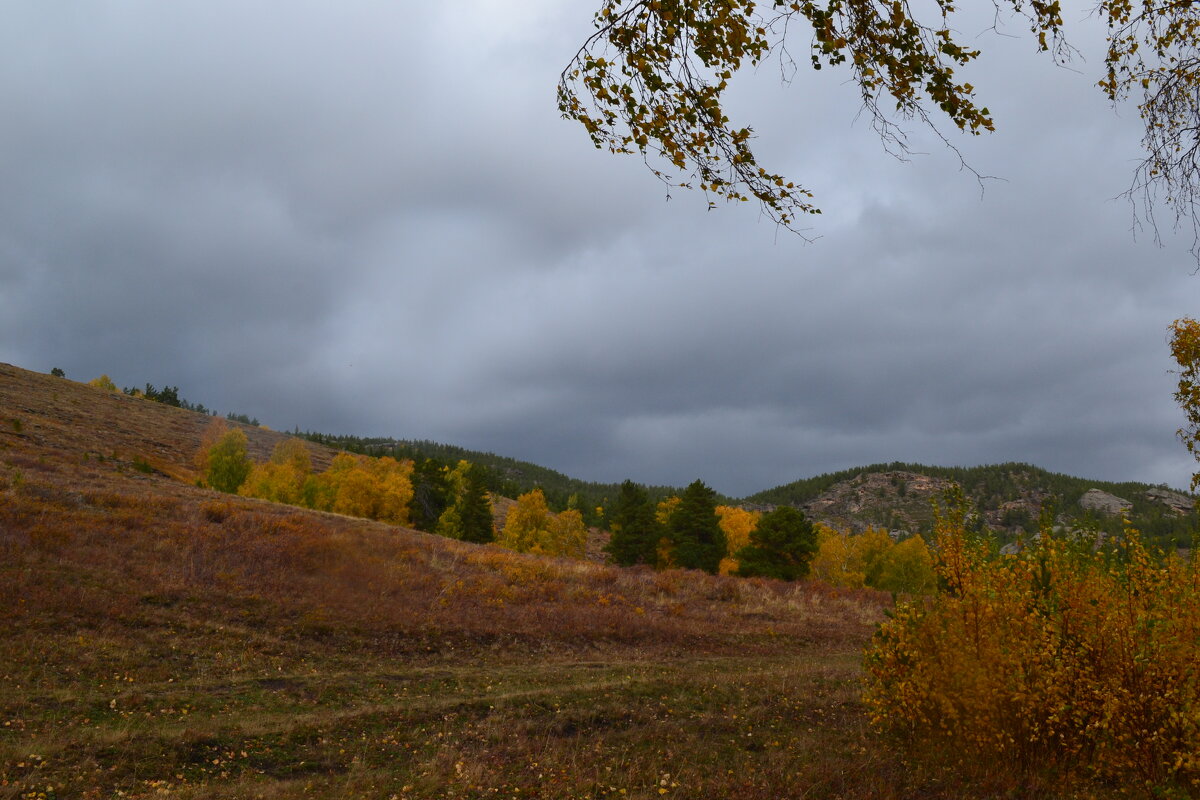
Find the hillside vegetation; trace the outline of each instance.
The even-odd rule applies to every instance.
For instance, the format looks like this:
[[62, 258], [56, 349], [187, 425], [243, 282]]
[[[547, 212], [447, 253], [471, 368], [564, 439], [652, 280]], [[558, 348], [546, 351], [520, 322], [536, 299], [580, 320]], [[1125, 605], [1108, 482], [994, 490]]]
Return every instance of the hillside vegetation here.
[[[0, 798], [217, 797], [778, 797], [805, 791], [816, 797], [927, 797], [938, 776], [905, 770], [899, 757], [871, 740], [858, 699], [859, 651], [884, 607], [881, 594], [678, 571], [623, 570], [585, 562], [536, 558], [377, 523], [197, 489], [192, 457], [209, 419], [199, 414], [0, 364]], [[265, 460], [283, 434], [246, 427], [251, 450]], [[313, 445], [313, 463], [330, 463], [333, 452]]]
[[[360, 453], [418, 460], [429, 458], [450, 464], [465, 460], [482, 467], [487, 473], [489, 491], [511, 498], [538, 488], [543, 491], [549, 505], [557, 511], [572, 507], [588, 510], [607, 505], [619, 495], [621, 484], [584, 481], [533, 463], [491, 453], [425, 440], [399, 440], [383, 437], [358, 437], [305, 432], [297, 434], [312, 441]], [[659, 500], [679, 493], [682, 489], [666, 486], [648, 486], [647, 491], [652, 499]], [[729, 497], [719, 496], [722, 502], [733, 502]]]
[[[879, 528], [859, 537], [824, 529], [812, 567], [824, 580], [783, 581], [526, 555], [380, 522], [202, 489], [195, 456], [212, 418], [180, 407], [0, 365], [0, 798], [608, 798], [1107, 798], [1153, 791], [1181, 797], [1197, 782], [1195, 561], [1160, 564], [1126, 538], [1095, 552], [1083, 539], [1061, 550], [1052, 539], [996, 561], [964, 501], [935, 523], [932, 567], [946, 592], [907, 599], [861, 586], [913, 586], [911, 568], [931, 559], [920, 536], [897, 543]], [[804, 502], [848, 509], [885, 484], [899, 497], [931, 491], [938, 478], [892, 468], [834, 482]], [[632, 515], [676, 527], [693, 497], [712, 505], [711, 491], [698, 481], [671, 502], [640, 497]], [[241, 423], [248, 453], [260, 464], [298, 444], [282, 434]], [[721, 506], [722, 536], [767, 545], [752, 525], [777, 516]], [[317, 442], [303, 445], [315, 471], [358, 462]], [[862, 697], [866, 647], [871, 693]]]

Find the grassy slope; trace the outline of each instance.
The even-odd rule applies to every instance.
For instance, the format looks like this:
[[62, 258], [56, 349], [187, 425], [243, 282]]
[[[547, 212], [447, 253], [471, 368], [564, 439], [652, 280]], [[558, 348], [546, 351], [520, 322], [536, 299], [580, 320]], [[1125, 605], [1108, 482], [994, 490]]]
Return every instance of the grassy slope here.
[[[968, 786], [953, 769], [909, 765], [893, 747], [869, 735], [857, 697], [861, 648], [883, 608], [878, 595], [840, 593], [813, 583], [797, 585], [536, 559], [389, 526], [217, 494], [195, 488], [189, 462], [207, 420], [195, 414], [0, 365], [0, 798], [292, 798], [686, 797], [691, 798], [909, 798], [990, 796], [987, 776]], [[250, 429], [253, 450], [263, 459], [281, 434]], [[145, 459], [157, 472], [138, 472], [134, 459]]]
[[[521, 796], [568, 797], [779, 797], [811, 789], [811, 796], [919, 796], [919, 778], [899, 778], [900, 765], [869, 743], [855, 699], [859, 649], [880, 611], [879, 600], [821, 589], [672, 572], [660, 574], [530, 558], [388, 526], [216, 494], [193, 487], [190, 459], [207, 420], [195, 414], [0, 365], [0, 798], [49, 797], [462, 797]], [[252, 449], [264, 458], [280, 434], [251, 429]], [[157, 470], [150, 475], [133, 468], [139, 458]]]

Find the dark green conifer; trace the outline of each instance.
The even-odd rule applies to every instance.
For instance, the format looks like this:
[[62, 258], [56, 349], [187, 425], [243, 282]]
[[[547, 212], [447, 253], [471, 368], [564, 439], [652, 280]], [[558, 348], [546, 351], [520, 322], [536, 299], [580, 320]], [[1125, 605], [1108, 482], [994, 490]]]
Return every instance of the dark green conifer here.
[[795, 580], [808, 574], [810, 563], [817, 549], [816, 533], [810, 521], [798, 510], [790, 506], [783, 506], [764, 515], [750, 534], [750, 543], [734, 554], [739, 563], [738, 575], [745, 577], [759, 576], [788, 580]]
[[726, 539], [715, 510], [717, 493], [698, 479], [686, 488], [668, 522], [668, 533], [672, 547], [672, 556], [676, 566], [699, 569], [716, 574], [726, 549]]
[[614, 563], [623, 566], [629, 566], [641, 563], [654, 564], [656, 559], [656, 547], [663, 532], [655, 514], [655, 507], [644, 489], [631, 481], [627, 480], [622, 483], [619, 496], [608, 515], [609, 524], [612, 536], [606, 548]]
[[466, 472], [461, 494], [457, 501], [459, 516], [462, 528], [462, 540], [481, 544], [494, 541], [495, 533], [491, 502], [488, 495], [484, 478], [473, 464]]

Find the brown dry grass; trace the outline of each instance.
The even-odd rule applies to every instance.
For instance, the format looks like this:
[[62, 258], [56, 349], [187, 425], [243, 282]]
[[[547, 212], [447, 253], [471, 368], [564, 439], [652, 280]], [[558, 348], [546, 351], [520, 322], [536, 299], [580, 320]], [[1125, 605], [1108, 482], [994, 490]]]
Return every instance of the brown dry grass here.
[[[220, 494], [195, 487], [191, 459], [208, 419], [202, 416], [0, 364], [0, 800], [45, 797], [479, 797], [900, 798], [961, 796], [962, 778], [945, 769], [907, 767], [899, 751], [869, 736], [858, 697], [859, 651], [886, 605], [880, 594], [672, 571], [622, 570], [593, 563], [539, 559], [380, 524]], [[253, 455], [264, 460], [283, 435], [247, 427]], [[319, 469], [333, 456], [327, 448], [310, 445]]]

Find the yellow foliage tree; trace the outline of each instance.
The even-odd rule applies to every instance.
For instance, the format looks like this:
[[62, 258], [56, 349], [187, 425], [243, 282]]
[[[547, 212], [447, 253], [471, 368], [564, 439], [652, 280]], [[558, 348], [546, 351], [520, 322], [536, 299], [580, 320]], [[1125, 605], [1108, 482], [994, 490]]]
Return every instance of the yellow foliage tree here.
[[865, 585], [866, 573], [860, 557], [853, 545], [849, 534], [818, 523], [816, 526], [818, 534], [818, 549], [810, 565], [810, 573], [813, 577], [835, 586], [850, 588], [861, 588]]
[[[677, 496], [671, 496], [659, 502], [656, 507], [655, 516], [659, 524], [665, 527], [669, 525], [670, 518], [681, 502], [681, 498]], [[669, 538], [665, 536], [659, 540], [656, 550], [657, 568], [664, 569], [676, 566], [673, 556], [673, 549]]]
[[898, 593], [925, 594], [933, 590], [936, 582], [932, 555], [921, 536], [913, 536], [897, 544], [883, 529], [872, 528], [859, 535], [853, 535], [818, 524], [818, 550], [811, 564], [811, 575], [832, 585], [850, 588], [870, 587]]
[[550, 526], [550, 541], [552, 545], [552, 551], [547, 554], [580, 559], [584, 558], [586, 554], [587, 528], [584, 522], [581, 512], [576, 509], [569, 509], [551, 517]]
[[733, 555], [750, 544], [750, 534], [756, 527], [761, 514], [733, 506], [717, 506], [715, 510], [718, 516], [720, 526], [726, 537], [726, 555], [720, 562], [719, 573], [725, 575], [735, 574], [740, 564]]
[[118, 392], [118, 388], [107, 374], [104, 374], [88, 382], [88, 385], [93, 387], [112, 392]]
[[935, 522], [935, 565], [940, 587], [930, 600], [900, 603], [876, 633], [868, 652], [866, 704], [876, 725], [895, 731], [939, 755], [964, 753], [1008, 765], [1016, 776], [1031, 768], [1066, 775], [1089, 775], [1110, 786], [1122, 786], [1148, 797], [1194, 797], [1200, 776], [1200, 565], [1174, 556], [1157, 557], [1148, 552], [1136, 531], [1128, 528], [1110, 549], [1097, 551], [1046, 530], [1020, 553], [996, 556], [986, 542], [969, 534], [964, 510], [953, 509]]
[[413, 493], [411, 478], [413, 463], [407, 460], [399, 462], [389, 457], [373, 459], [340, 452], [333, 460], [328, 470], [320, 475], [315, 482], [314, 501], [315, 507], [337, 513], [377, 520], [399, 525], [408, 525], [408, 505]]
[[289, 438], [276, 445], [269, 462], [255, 465], [240, 489], [239, 494], [293, 505], [312, 506], [314, 493], [311, 459], [308, 449], [300, 439]]
[[671, 516], [680, 503], [682, 498], [676, 496], [671, 496], [659, 502], [656, 507], [655, 515], [658, 522], [663, 525], [668, 525]]
[[393, 458], [385, 456], [377, 459], [369, 459], [367, 467], [376, 484], [379, 495], [374, 519], [397, 525], [407, 525], [409, 521], [409, 505], [413, 495], [411, 477], [413, 470], [413, 462], [409, 460], [398, 461]]
[[194, 465], [201, 476], [205, 475], [208, 470], [209, 451], [225, 434], [230, 429], [224, 419], [213, 417], [201, 435], [199, 446], [194, 457]]
[[530, 492], [519, 496], [516, 504], [509, 511], [503, 528], [495, 542], [514, 551], [544, 555], [583, 558], [585, 554], [586, 529], [579, 511], [569, 510], [556, 515], [548, 509], [542, 489], [535, 489]]
[[898, 543], [887, 551], [874, 583], [874, 587], [885, 591], [923, 595], [933, 592], [936, 587], [936, 577], [933, 567], [933, 557], [923, 538], [919, 536], [912, 536]]
[[[1200, 460], [1200, 322], [1190, 318], [1181, 318], [1171, 325], [1171, 346], [1172, 356], [1180, 367], [1178, 385], [1174, 396], [1185, 414], [1186, 424], [1177, 433], [1190, 453]], [[1193, 491], [1200, 489], [1200, 470], [1193, 475], [1191, 486]]]
[[891, 555], [895, 542], [885, 529], [872, 527], [851, 539], [858, 562], [862, 565], [866, 586], [877, 587], [880, 577]]

